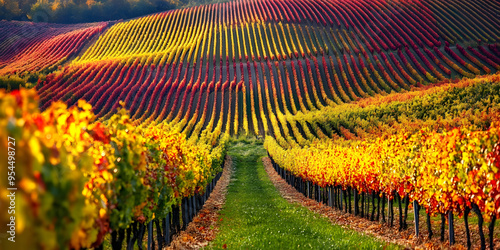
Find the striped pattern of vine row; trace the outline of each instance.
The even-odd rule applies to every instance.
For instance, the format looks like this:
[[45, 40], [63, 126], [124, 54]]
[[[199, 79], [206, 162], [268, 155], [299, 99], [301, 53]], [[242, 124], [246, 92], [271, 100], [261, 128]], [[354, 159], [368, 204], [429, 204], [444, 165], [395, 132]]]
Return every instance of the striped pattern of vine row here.
[[[41, 97], [42, 108], [46, 108], [52, 101], [62, 100], [72, 105], [79, 99], [86, 99], [100, 117], [111, 117], [122, 99], [137, 122], [169, 122], [188, 134], [216, 136], [223, 132], [231, 133], [286, 135], [292, 133], [297, 141], [313, 138], [308, 131], [317, 128], [286, 121], [285, 115], [318, 110], [326, 106], [352, 102], [366, 97], [406, 91], [416, 87], [442, 82], [450, 79], [494, 73], [500, 69], [498, 17], [482, 13], [493, 13], [500, 8], [496, 3], [482, 0], [466, 1], [412, 1], [389, 2], [377, 1], [239, 0], [227, 3], [207, 5], [156, 14], [115, 24], [82, 54], [59, 72], [48, 76], [46, 81], [37, 86]], [[317, 137], [329, 137], [320, 133]]]

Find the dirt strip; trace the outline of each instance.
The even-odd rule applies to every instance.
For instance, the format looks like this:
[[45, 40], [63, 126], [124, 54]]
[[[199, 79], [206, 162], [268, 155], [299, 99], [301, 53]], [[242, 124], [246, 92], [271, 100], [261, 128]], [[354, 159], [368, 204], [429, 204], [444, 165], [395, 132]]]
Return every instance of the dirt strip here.
[[[312, 211], [328, 218], [333, 223], [341, 226], [347, 229], [352, 229], [361, 233], [375, 237], [384, 241], [394, 243], [412, 249], [467, 249], [466, 245], [465, 226], [457, 224], [455, 224], [455, 234], [456, 244], [451, 247], [449, 246], [447, 234], [444, 242], [440, 242], [440, 231], [439, 223], [433, 223], [432, 227], [434, 235], [430, 241], [428, 238], [427, 228], [425, 224], [425, 218], [421, 216], [419, 225], [421, 234], [417, 239], [414, 235], [414, 225], [413, 221], [408, 221], [408, 229], [400, 231], [398, 229], [398, 211], [396, 201], [394, 209], [395, 215], [393, 227], [386, 223], [381, 223], [377, 221], [373, 221], [346, 213], [340, 211], [311, 199], [307, 198], [284, 180], [278, 174], [273, 167], [270, 159], [266, 156], [263, 160], [265, 169], [274, 185], [283, 197], [291, 203], [298, 203]], [[472, 249], [480, 249], [480, 243], [478, 233], [478, 227], [470, 225], [471, 233]], [[494, 240], [495, 249], [500, 249], [500, 240], [496, 238]], [[448, 234], [447, 227], [445, 233]]]
[[219, 230], [217, 223], [220, 211], [225, 203], [227, 191], [227, 187], [230, 181], [233, 170], [232, 158], [227, 154], [225, 161], [224, 169], [221, 177], [215, 187], [209, 198], [192, 222], [188, 224], [187, 228], [173, 239], [170, 246], [163, 249], [198, 249], [207, 246], [210, 241], [214, 240]]

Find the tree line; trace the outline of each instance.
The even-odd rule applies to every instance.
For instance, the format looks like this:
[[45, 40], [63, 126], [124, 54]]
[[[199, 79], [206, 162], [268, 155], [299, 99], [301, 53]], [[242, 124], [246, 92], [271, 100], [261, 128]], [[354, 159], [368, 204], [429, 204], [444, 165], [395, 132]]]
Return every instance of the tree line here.
[[126, 19], [177, 8], [181, 8], [196, 5], [214, 2], [221, 2], [221, 0], [2, 0], [0, 3], [0, 20], [13, 20], [58, 23], [73, 23], [92, 22], [113, 20]]

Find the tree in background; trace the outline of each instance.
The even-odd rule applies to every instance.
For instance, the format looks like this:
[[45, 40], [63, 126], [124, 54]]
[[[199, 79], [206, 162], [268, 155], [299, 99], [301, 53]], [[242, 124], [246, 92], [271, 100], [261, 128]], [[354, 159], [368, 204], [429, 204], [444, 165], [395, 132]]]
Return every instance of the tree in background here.
[[225, 2], [230, 0], [18, 0], [0, 0], [0, 20], [13, 20], [58, 23], [71, 23], [94, 22], [134, 18], [153, 13], [160, 12], [172, 9], [190, 7], [202, 4]]
[[[127, 19], [172, 9], [186, 7], [194, 4], [193, 1], [165, 0], [0, 0], [0, 20], [15, 20], [41, 22], [70, 23], [93, 22], [110, 20]], [[201, 0], [198, 4], [206, 3], [211, 1]]]
[[36, 0], [0, 0], [0, 19], [13, 20], [27, 20], [27, 16], [26, 14], [30, 11], [32, 6], [38, 1]]
[[125, 19], [141, 16], [152, 13], [173, 9], [178, 7], [179, 2], [175, 0], [53, 0], [39, 0], [34, 3], [26, 14], [29, 19], [36, 22], [71, 23], [91, 22], [112, 20]]

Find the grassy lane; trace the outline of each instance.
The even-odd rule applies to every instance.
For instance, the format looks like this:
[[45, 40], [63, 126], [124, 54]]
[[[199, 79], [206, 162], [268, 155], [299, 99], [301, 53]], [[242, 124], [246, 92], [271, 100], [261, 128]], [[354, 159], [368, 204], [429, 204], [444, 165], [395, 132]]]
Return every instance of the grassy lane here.
[[291, 204], [282, 198], [269, 179], [263, 167], [261, 158], [267, 154], [260, 141], [237, 141], [231, 146], [228, 153], [232, 156], [235, 167], [231, 183], [229, 184], [227, 198], [225, 206], [221, 212], [220, 231], [216, 239], [210, 244], [208, 248], [249, 249], [290, 249], [303, 248], [326, 249], [375, 249], [387, 247], [396, 248], [369, 236], [365, 236], [351, 230], [344, 230], [340, 226], [332, 225], [327, 219], [316, 214], [297, 204]]

